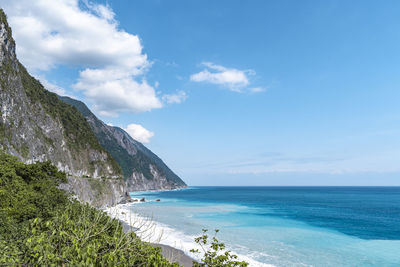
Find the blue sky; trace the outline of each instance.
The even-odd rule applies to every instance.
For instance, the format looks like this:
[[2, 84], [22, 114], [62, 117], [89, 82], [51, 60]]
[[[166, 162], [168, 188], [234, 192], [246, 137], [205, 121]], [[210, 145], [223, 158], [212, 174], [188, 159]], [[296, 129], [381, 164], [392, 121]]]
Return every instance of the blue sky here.
[[144, 142], [190, 185], [400, 185], [400, 52], [400, 1], [167, 1], [145, 0], [92, 1], [60, 0], [54, 1], [0, 0], [9, 18], [17, 43], [17, 53], [23, 64], [51, 90], [80, 99], [87, 103], [103, 121], [126, 129], [134, 137]]

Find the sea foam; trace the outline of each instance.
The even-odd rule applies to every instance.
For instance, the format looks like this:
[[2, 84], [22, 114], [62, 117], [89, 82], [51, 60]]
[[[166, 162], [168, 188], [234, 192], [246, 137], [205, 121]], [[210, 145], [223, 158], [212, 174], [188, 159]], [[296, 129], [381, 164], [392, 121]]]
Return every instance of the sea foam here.
[[[131, 226], [133, 231], [143, 240], [141, 241], [166, 245], [173, 247], [182, 251], [187, 255], [198, 261], [199, 261], [203, 254], [195, 254], [189, 251], [192, 249], [197, 249], [202, 252], [202, 249], [194, 240], [197, 235], [188, 235], [165, 224], [159, 222], [154, 219], [154, 216], [145, 216], [134, 211], [133, 207], [136, 205], [140, 205], [142, 203], [129, 203], [127, 204], [122, 204], [105, 209], [109, 216], [117, 219]], [[270, 267], [275, 265], [262, 263], [257, 261], [252, 258], [253, 255], [243, 255], [236, 253], [229, 248], [229, 245], [227, 248], [232, 251], [232, 253], [237, 255], [239, 260], [248, 262], [249, 266], [260, 267]]]

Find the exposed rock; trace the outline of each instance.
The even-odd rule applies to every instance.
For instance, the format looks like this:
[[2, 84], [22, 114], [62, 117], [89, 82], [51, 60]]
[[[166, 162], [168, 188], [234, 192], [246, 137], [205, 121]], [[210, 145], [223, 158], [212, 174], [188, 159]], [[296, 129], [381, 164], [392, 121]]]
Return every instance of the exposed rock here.
[[[96, 206], [112, 205], [117, 203], [124, 197], [125, 185], [120, 167], [106, 150], [100, 145], [85, 118], [73, 107], [59, 100], [56, 94], [49, 92], [43, 88], [39, 81], [32, 77], [17, 59], [15, 51], [15, 43], [12, 37], [4, 12], [0, 9], [0, 149], [19, 158], [26, 163], [32, 163], [38, 161], [51, 161], [58, 169], [67, 173], [69, 177], [69, 184], [62, 187], [76, 194], [77, 198], [84, 202], [88, 202]], [[87, 179], [80, 177], [92, 177]]]
[[65, 97], [60, 97], [46, 90], [39, 81], [32, 77], [16, 57], [15, 44], [3, 10], [0, 9], [0, 149], [19, 158], [26, 163], [32, 163], [38, 161], [50, 161], [60, 170], [66, 172], [68, 176], [68, 184], [61, 185], [60, 187], [74, 194], [76, 198], [83, 202], [87, 202], [97, 207], [101, 207], [134, 201], [128, 196], [127, 191], [159, 190], [187, 187], [185, 183], [165, 165], [163, 161], [139, 142], [130, 137], [125, 131], [119, 128], [106, 125], [89, 110], [84, 103]]
[[99, 179], [91, 178], [73, 177], [69, 176], [67, 184], [62, 184], [60, 188], [72, 193], [76, 196], [77, 199], [84, 203], [88, 203], [96, 207], [102, 207], [113, 206], [122, 203], [126, 203], [127, 199], [125, 195], [125, 182], [121, 179]]
[[186, 187], [186, 184], [172, 171], [168, 167], [160, 158], [138, 141], [134, 140], [130, 135], [120, 128], [107, 125], [96, 117], [87, 107], [83, 102], [67, 97], [60, 97], [61, 100], [76, 107], [86, 118], [102, 146], [109, 152], [122, 168], [127, 185], [127, 190], [132, 191], [163, 190], [182, 188]]

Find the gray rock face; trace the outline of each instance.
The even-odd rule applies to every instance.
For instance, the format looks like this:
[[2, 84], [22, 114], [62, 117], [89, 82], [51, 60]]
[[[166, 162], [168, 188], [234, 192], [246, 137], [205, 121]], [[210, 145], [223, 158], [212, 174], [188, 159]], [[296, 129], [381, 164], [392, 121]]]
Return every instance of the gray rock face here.
[[97, 118], [87, 107], [83, 102], [67, 97], [60, 97], [63, 101], [76, 107], [86, 118], [100, 143], [113, 157], [121, 167], [126, 181], [128, 191], [166, 190], [188, 187], [174, 172], [173, 173], [161, 159], [139, 142], [133, 139], [130, 135], [120, 128], [107, 125]]
[[126, 187], [125, 182], [121, 179], [105, 179], [85, 178], [68, 176], [68, 184], [62, 184], [60, 188], [74, 194], [76, 198], [82, 202], [86, 202], [96, 207], [105, 207], [112, 206], [116, 205], [120, 203], [125, 203], [128, 198], [126, 191]]
[[[8, 25], [4, 12], [0, 9], [0, 149], [19, 158], [26, 163], [30, 163], [38, 161], [51, 161], [59, 170], [64, 171], [70, 176], [70, 189], [83, 201], [93, 203], [97, 206], [115, 204], [125, 195], [125, 186], [122, 180], [122, 173], [118, 165], [106, 150], [101, 147], [85, 119], [76, 109], [59, 100], [56, 95], [45, 90], [41, 84], [27, 73], [26, 69], [17, 61], [15, 50], [15, 43], [11, 35], [11, 30]], [[89, 179], [100, 181], [108, 180], [105, 184], [109, 185], [108, 192], [103, 192], [99, 195], [99, 187]], [[100, 200], [96, 200], [97, 196], [102, 196]]]
[[58, 169], [67, 173], [69, 182], [60, 187], [71, 192], [81, 201], [89, 203], [98, 207], [110, 206], [127, 200], [127, 191], [160, 190], [182, 188], [187, 186], [178, 176], [167, 167], [163, 161], [143, 145], [132, 138], [122, 129], [106, 125], [89, 110], [84, 103], [65, 97], [60, 97], [48, 91], [35, 79], [26, 70], [17, 59], [15, 51], [15, 44], [4, 13], [0, 8], [0, 149], [19, 158], [26, 163], [32, 163], [38, 161], [51, 161]]

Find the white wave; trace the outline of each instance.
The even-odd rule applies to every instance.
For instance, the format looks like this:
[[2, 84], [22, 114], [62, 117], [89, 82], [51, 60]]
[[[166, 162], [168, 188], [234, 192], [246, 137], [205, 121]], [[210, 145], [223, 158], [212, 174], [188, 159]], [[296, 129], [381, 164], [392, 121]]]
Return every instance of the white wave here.
[[[194, 242], [195, 236], [188, 235], [178, 230], [164, 224], [156, 221], [151, 217], [146, 217], [132, 212], [129, 208], [132, 204], [135, 205], [135, 203], [131, 203], [127, 204], [121, 204], [104, 210], [112, 217], [116, 218], [130, 225], [135, 232], [141, 239], [143, 241], [153, 243], [157, 243], [170, 246], [183, 251], [187, 255], [198, 261], [202, 257], [189, 251], [192, 249], [197, 249], [201, 252], [201, 247]], [[238, 260], [249, 262], [249, 266], [260, 267], [270, 267], [275, 265], [262, 263], [255, 260], [250, 256], [238, 254], [233, 251], [231, 253], [238, 255]]]

